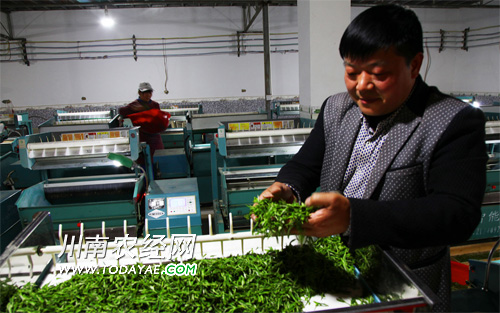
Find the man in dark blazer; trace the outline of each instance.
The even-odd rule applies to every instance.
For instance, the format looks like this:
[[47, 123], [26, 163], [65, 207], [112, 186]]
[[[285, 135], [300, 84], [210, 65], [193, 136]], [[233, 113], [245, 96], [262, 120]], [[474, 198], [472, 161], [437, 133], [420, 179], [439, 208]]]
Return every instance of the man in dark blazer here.
[[[395, 5], [375, 6], [363, 12], [350, 23], [341, 40], [339, 50], [345, 66], [345, 81], [347, 92], [331, 96], [324, 103], [313, 130], [301, 149], [281, 170], [274, 184], [261, 194], [260, 198], [284, 199], [289, 202], [304, 200], [307, 205], [320, 207], [303, 227], [306, 235], [320, 237], [341, 234], [352, 249], [375, 244], [392, 250], [404, 262], [438, 295], [441, 301], [433, 307], [434, 311], [449, 311], [451, 289], [449, 245], [466, 241], [480, 221], [482, 198], [485, 190], [487, 157], [484, 134], [485, 119], [482, 112], [463, 102], [440, 92], [437, 88], [428, 86], [418, 74], [423, 60], [422, 27], [414, 12]], [[312, 194], [319, 185], [322, 192]]]

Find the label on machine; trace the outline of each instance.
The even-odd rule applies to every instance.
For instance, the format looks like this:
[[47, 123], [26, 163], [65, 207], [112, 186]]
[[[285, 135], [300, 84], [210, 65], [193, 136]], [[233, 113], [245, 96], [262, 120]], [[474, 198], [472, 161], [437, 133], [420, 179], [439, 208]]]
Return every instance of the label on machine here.
[[193, 196], [168, 197], [167, 198], [167, 215], [176, 215], [193, 214], [197, 214], [196, 201], [194, 194]]
[[250, 128], [251, 132], [252, 130], [259, 131], [261, 130], [261, 123], [259, 122], [252, 122], [254, 123], [250, 123]]
[[165, 210], [165, 199], [163, 198], [152, 198], [148, 200], [148, 210], [147, 215], [151, 217], [156, 219], [161, 217], [161, 216], [165, 215], [164, 208]]
[[125, 132], [115, 131], [103, 131], [101, 132], [93, 132], [71, 133], [65, 133], [61, 135], [61, 140], [64, 141], [75, 141], [84, 140], [101, 139], [116, 138], [125, 137], [129, 135]]
[[228, 123], [228, 131], [232, 132], [243, 131], [253, 131], [266, 130], [289, 129], [294, 129], [294, 120], [276, 120], [274, 121], [270, 121], [248, 122], [232, 123]]
[[218, 129], [218, 138], [224, 138], [225, 136], [225, 130], [223, 129]]
[[158, 218], [166, 214], [164, 213], [166, 212], [164, 212], [160, 210], [155, 209], [150, 212], [148, 212], [148, 216], [152, 217], [153, 218]]

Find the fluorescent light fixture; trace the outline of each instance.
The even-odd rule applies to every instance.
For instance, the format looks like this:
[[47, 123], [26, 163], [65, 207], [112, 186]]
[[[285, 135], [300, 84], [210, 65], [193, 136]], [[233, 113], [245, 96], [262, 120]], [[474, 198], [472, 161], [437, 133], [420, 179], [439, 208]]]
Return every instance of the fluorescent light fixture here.
[[473, 107], [479, 108], [480, 106], [480, 102], [476, 101], [473, 101], [472, 104]]
[[108, 11], [106, 6], [105, 9], [105, 15], [100, 21], [102, 26], [107, 27], [112, 27], [115, 23], [114, 19], [109, 16]]

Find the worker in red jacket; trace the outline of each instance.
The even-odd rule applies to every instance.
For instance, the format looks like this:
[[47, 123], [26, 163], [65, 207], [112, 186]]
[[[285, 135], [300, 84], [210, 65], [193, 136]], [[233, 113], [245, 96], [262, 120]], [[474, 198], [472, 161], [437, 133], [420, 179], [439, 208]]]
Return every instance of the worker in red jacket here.
[[166, 128], [163, 124], [163, 122], [154, 118], [151, 113], [154, 111], [160, 111], [159, 103], [151, 99], [153, 93], [153, 89], [150, 83], [146, 82], [139, 83], [138, 93], [139, 97], [135, 100], [127, 105], [119, 109], [119, 113], [122, 118], [130, 118], [135, 126], [141, 126], [139, 130], [141, 142], [146, 142], [150, 148], [151, 156], [153, 156], [156, 150], [164, 148], [160, 133], [162, 131]]

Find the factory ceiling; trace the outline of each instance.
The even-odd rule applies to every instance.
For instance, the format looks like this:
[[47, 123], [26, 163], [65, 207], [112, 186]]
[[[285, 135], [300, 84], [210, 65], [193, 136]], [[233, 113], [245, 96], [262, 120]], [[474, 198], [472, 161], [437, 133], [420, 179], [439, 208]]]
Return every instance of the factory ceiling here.
[[[244, 0], [151, 0], [147, 1], [129, 0], [47, 0], [43, 1], [29, 0], [2, 0], [0, 6], [0, 10], [5, 13], [24, 11], [72, 10], [99, 9], [103, 9], [106, 7], [110, 9], [135, 8], [185, 7], [195, 7], [236, 6], [242, 7], [257, 6], [267, 2], [270, 6], [295, 6], [298, 0], [262, 0], [258, 1]], [[351, 6], [371, 6], [384, 3], [395, 3], [410, 7], [431, 8], [500, 8], [500, 0], [456, 0], [452, 1], [440, 0], [404, 0], [400, 1], [392, 0], [351, 0]]]

